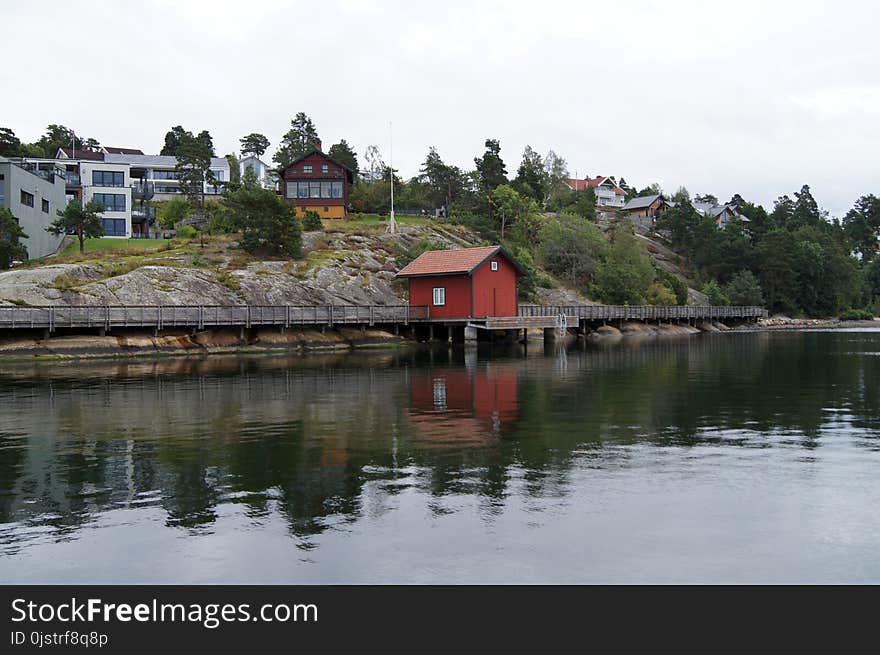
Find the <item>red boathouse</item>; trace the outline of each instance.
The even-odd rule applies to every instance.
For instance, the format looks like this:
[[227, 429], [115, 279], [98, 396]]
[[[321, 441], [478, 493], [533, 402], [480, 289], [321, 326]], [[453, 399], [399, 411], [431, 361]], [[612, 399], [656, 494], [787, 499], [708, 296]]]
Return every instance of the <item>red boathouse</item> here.
[[409, 278], [410, 306], [428, 306], [430, 318], [450, 319], [518, 316], [516, 280], [526, 274], [523, 268], [499, 246], [491, 246], [451, 250], [429, 251], [422, 254], [398, 273], [396, 277]]

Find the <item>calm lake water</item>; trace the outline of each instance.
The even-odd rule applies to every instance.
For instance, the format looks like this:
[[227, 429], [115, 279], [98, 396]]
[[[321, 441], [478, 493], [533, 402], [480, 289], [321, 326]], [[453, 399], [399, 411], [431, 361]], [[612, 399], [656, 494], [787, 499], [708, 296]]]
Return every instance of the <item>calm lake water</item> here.
[[0, 366], [0, 582], [50, 583], [715, 582], [880, 582], [880, 331], [736, 334], [546, 351], [537, 344], [510, 350], [428, 350], [291, 357], [226, 358]]

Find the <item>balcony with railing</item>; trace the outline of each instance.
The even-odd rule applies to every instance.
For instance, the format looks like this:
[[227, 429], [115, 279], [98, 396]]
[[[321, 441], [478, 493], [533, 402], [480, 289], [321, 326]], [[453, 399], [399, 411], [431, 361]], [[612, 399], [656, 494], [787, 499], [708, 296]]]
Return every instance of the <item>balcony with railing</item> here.
[[50, 164], [28, 161], [21, 159], [18, 160], [10, 160], [12, 164], [25, 171], [50, 182], [53, 183], [56, 176], [65, 177], [65, 169], [54, 164]]
[[148, 207], [133, 206], [131, 212], [132, 220], [138, 222], [152, 222], [156, 219], [157, 213], [156, 207], [146, 206]]
[[149, 200], [155, 194], [155, 187], [153, 182], [144, 180], [131, 184], [132, 196], [135, 199]]

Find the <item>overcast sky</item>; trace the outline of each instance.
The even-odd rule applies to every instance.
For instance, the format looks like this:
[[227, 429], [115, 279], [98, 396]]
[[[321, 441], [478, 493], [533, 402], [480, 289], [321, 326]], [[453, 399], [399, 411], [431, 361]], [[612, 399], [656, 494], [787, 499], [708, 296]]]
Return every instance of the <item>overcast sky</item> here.
[[700, 1], [532, 2], [457, 0], [430, 3], [329, 0], [319, 2], [188, 0], [83, 3], [3, 1], [0, 10], [3, 102], [0, 125], [11, 127], [22, 140], [35, 141], [49, 122], [62, 123], [107, 145], [137, 147], [156, 154], [169, 127], [179, 124], [192, 131], [210, 130], [219, 154], [237, 150], [239, 137], [253, 131], [264, 133], [275, 147], [296, 112], [305, 111], [315, 122], [326, 147], [344, 137], [362, 157], [366, 146], [377, 143], [388, 161], [389, 121], [393, 121], [394, 164], [405, 178], [415, 174], [432, 144], [447, 162], [471, 169], [486, 137], [499, 139], [508, 171], [514, 174], [526, 143], [543, 154], [552, 148], [580, 175], [620, 175], [639, 188], [655, 181], [670, 193], [683, 184], [693, 193], [712, 192], [724, 201], [736, 192], [770, 207], [777, 196], [809, 183], [819, 203], [834, 215], [842, 215], [860, 194], [880, 192], [880, 40], [876, 37], [880, 9], [874, 2], [758, 2], [712, 3]]

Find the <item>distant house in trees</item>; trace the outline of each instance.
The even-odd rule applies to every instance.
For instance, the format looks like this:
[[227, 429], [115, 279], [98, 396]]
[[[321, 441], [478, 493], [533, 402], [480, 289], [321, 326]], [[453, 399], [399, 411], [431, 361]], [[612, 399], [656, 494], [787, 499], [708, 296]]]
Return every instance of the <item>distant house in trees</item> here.
[[332, 159], [320, 149], [320, 142], [318, 147], [296, 159], [283, 172], [279, 192], [286, 201], [295, 204], [298, 216], [308, 210], [316, 211], [322, 218], [346, 218], [350, 187], [353, 183], [353, 171], [344, 165]]
[[671, 205], [662, 194], [657, 194], [648, 196], [641, 196], [633, 198], [623, 206], [622, 211], [626, 212], [636, 226], [644, 230], [649, 230], [655, 228], [658, 217]]
[[239, 163], [241, 176], [244, 176], [245, 171], [249, 168], [253, 169], [258, 181], [263, 188], [270, 189], [277, 188], [278, 176], [270, 166], [254, 155], [248, 155], [240, 159]]
[[591, 186], [594, 190], [597, 197], [597, 209], [618, 209], [624, 207], [626, 193], [624, 189], [619, 186], [613, 177], [597, 176], [593, 178], [579, 179], [569, 178], [564, 181], [572, 191], [581, 191]]
[[718, 227], [722, 230], [732, 219], [738, 219], [744, 223], [750, 222], [748, 218], [741, 214], [736, 206], [728, 204], [722, 205], [717, 205], [709, 203], [692, 202], [692, 206], [700, 213], [713, 219]]

